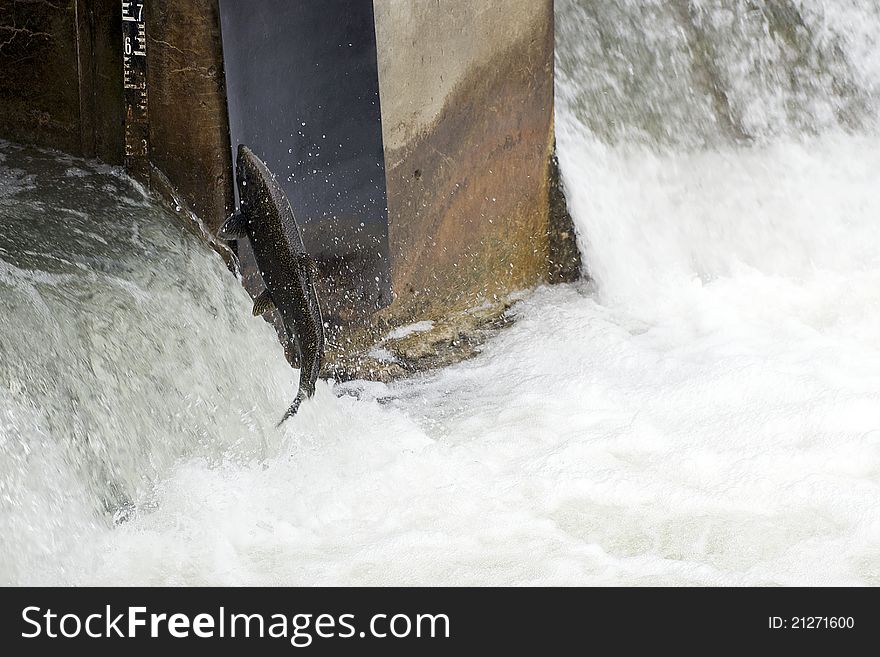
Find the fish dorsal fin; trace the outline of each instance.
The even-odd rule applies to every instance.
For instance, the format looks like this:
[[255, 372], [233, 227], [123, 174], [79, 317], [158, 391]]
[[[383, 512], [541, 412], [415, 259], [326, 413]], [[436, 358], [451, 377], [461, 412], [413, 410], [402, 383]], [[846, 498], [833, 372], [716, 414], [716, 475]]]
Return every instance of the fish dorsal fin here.
[[247, 220], [242, 213], [238, 212], [229, 217], [220, 228], [218, 232], [218, 237], [228, 240], [240, 239], [247, 236]]
[[264, 290], [254, 301], [253, 310], [253, 316], [259, 316], [276, 307], [268, 291], [269, 290]]

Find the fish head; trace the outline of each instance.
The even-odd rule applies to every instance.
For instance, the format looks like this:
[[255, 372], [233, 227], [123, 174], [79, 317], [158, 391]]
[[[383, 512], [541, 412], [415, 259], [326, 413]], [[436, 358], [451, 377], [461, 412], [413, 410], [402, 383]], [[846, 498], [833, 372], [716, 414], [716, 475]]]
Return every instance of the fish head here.
[[236, 162], [236, 179], [242, 211], [248, 214], [258, 213], [260, 208], [266, 206], [270, 201], [270, 188], [272, 184], [271, 176], [265, 164], [246, 145], [242, 144], [238, 147]]
[[287, 249], [293, 247], [296, 253], [304, 252], [302, 239], [287, 197], [279, 183], [263, 161], [243, 144], [238, 147], [236, 162], [236, 175], [239, 193], [240, 212], [247, 221], [251, 231], [269, 229], [275, 236], [288, 232], [287, 240], [293, 240], [292, 244], [286, 244]]

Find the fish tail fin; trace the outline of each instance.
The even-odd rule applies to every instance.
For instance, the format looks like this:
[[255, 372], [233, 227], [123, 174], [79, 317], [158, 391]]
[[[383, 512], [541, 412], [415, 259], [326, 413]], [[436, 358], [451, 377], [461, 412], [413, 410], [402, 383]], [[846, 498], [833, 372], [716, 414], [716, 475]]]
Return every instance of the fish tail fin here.
[[276, 428], [280, 427], [285, 421], [296, 414], [301, 404], [309, 395], [301, 387], [299, 392], [282, 418], [276, 426]]

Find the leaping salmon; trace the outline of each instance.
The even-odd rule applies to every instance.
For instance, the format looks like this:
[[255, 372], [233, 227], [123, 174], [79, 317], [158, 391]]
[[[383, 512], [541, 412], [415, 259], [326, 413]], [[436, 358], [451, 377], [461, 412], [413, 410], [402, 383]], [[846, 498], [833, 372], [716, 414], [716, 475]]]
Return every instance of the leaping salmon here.
[[240, 202], [238, 211], [221, 226], [217, 236], [227, 240], [249, 239], [265, 289], [254, 302], [253, 316], [261, 315], [275, 307], [279, 312], [290, 346], [298, 353], [301, 368], [298, 393], [277, 426], [295, 414], [304, 400], [313, 396], [324, 355], [325, 342], [322, 316], [314, 284], [315, 262], [305, 251], [297, 222], [286, 195], [265, 164], [246, 145], [239, 145], [236, 162], [237, 168], [236, 176]]

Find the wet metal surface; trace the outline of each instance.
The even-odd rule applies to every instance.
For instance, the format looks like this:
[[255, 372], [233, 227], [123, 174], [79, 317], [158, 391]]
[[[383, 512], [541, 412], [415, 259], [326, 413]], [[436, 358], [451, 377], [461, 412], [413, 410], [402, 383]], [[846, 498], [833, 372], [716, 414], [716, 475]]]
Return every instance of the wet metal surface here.
[[[224, 0], [220, 1], [232, 147], [245, 143], [267, 164], [288, 196], [301, 230], [306, 251], [318, 261], [329, 316], [343, 324], [388, 304], [391, 297], [388, 251], [385, 176], [372, 1], [286, 2], [282, 0], [261, 0], [246, 3]], [[250, 260], [245, 246], [241, 255], [245, 267]]]

